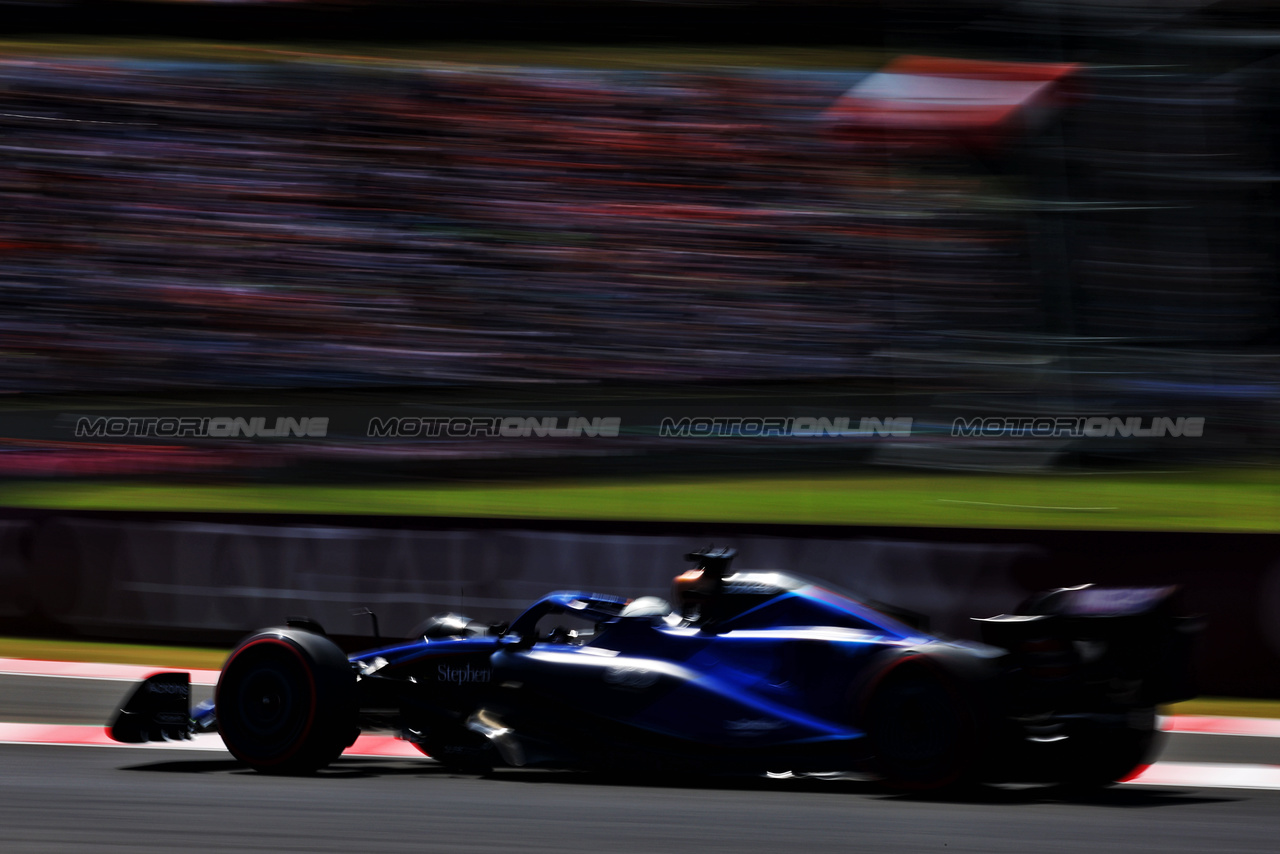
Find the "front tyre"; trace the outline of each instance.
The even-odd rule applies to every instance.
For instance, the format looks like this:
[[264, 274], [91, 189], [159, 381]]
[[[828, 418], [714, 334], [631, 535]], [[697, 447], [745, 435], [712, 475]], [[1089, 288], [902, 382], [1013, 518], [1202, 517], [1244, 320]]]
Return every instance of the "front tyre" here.
[[231, 754], [260, 772], [284, 774], [308, 774], [324, 767], [338, 757], [356, 734], [355, 675], [342, 651], [324, 636], [291, 628], [266, 630], [244, 640], [231, 654], [219, 678], [215, 701], [219, 732]]

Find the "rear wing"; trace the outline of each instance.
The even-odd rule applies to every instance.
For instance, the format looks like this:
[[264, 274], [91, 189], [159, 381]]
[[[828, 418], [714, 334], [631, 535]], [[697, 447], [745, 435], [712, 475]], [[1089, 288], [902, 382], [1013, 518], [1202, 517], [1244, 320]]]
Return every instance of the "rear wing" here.
[[1026, 691], [1041, 697], [1089, 686], [1121, 705], [1151, 706], [1190, 699], [1196, 695], [1191, 676], [1191, 659], [1194, 636], [1204, 627], [1202, 618], [1178, 614], [1178, 587], [1103, 587], [1085, 585], [1039, 592], [1028, 599], [1013, 613], [977, 620], [984, 642], [1008, 650]]
[[1087, 584], [1074, 587], [1058, 588], [1036, 593], [1019, 606], [1017, 613], [1023, 615], [1053, 615], [1083, 617], [1115, 617], [1153, 614], [1159, 611], [1170, 611], [1175, 605], [1174, 600], [1180, 589], [1176, 586], [1144, 587], [1103, 587]]

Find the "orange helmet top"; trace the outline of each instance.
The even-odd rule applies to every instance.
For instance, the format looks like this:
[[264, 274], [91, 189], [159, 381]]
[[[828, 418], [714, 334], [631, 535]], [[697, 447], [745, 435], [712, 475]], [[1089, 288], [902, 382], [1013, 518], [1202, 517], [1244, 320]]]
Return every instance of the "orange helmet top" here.
[[679, 611], [686, 616], [694, 616], [704, 603], [719, 593], [722, 587], [723, 578], [728, 574], [728, 567], [737, 551], [732, 549], [708, 549], [701, 552], [694, 552], [685, 556], [686, 560], [696, 561], [698, 566], [681, 574], [673, 580], [673, 598]]

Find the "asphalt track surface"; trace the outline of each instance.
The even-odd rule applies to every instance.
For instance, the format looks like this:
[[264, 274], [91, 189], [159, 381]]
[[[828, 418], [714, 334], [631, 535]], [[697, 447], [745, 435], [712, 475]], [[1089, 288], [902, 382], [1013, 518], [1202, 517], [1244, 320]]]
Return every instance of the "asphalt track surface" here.
[[[452, 774], [427, 759], [345, 757], [313, 778], [275, 778], [248, 771], [221, 751], [172, 751], [161, 748], [97, 748], [0, 744], [0, 852], [141, 852], [195, 849], [246, 852], [685, 852], [893, 851], [994, 852], [1275, 852], [1280, 834], [1280, 791], [1127, 785], [1079, 797], [1044, 788], [987, 789], [961, 797], [909, 797], [885, 793], [866, 781], [806, 779], [668, 780], [646, 784], [561, 772], [510, 770], [485, 778]], [[100, 723], [130, 686], [122, 681], [0, 676], [0, 721], [26, 712], [43, 721]], [[1161, 760], [1280, 764], [1280, 739], [1200, 735], [1172, 735]]]
[[[115, 710], [131, 687], [131, 682], [113, 680], [56, 678], [42, 676], [8, 675], [0, 674], [0, 721], [34, 723], [104, 724]], [[212, 686], [192, 685], [190, 701], [194, 704], [213, 697]]]

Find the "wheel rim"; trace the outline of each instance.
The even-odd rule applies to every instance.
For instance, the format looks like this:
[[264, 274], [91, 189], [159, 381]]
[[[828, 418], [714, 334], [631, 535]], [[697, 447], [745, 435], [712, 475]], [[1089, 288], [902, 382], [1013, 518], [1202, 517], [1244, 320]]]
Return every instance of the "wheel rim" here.
[[314, 680], [300, 652], [286, 642], [275, 639], [263, 639], [247, 645], [237, 652], [224, 670], [219, 686], [217, 702], [220, 730], [229, 749], [239, 758], [258, 766], [272, 765], [289, 760], [306, 740], [313, 723], [316, 709], [316, 697]]
[[294, 687], [279, 671], [265, 667], [257, 667], [245, 677], [237, 702], [241, 722], [248, 731], [259, 737], [268, 737], [281, 734], [301, 722], [296, 720], [297, 697]]

